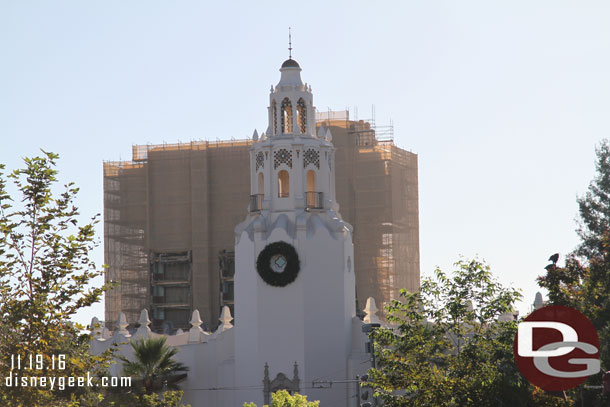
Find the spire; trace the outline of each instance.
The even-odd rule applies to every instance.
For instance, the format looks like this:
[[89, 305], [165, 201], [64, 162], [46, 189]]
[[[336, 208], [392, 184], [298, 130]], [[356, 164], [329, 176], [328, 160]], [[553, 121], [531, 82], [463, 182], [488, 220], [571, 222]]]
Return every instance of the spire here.
[[326, 133], [325, 130], [324, 125], [321, 125], [318, 129], [318, 135], [317, 135], [319, 139], [324, 139], [326, 137]]
[[293, 382], [299, 380], [298, 365], [298, 364], [295, 360], [294, 364], [293, 375]]
[[291, 52], [292, 52], [291, 35], [291, 27], [289, 27], [289, 49], [288, 47], [289, 53], [289, 59], [292, 59]]
[[[289, 26], [289, 48], [288, 46], [289, 54], [289, 59], [286, 60], [282, 65], [280, 70], [281, 72], [283, 68], [297, 68], [299, 72], [301, 71], [300, 67], [297, 61], [293, 60], [292, 57], [292, 50], [291, 33], [291, 29]], [[303, 83], [300, 83], [299, 86], [303, 86]], [[299, 83], [300, 81], [300, 74], [299, 76]], [[272, 90], [273, 92], [273, 87]]]

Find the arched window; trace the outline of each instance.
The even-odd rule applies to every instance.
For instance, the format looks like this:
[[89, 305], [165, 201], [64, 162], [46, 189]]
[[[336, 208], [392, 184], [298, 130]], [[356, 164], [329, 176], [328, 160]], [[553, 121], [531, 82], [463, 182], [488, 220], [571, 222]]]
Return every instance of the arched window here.
[[258, 194], [260, 195], [264, 195], [264, 176], [262, 172], [261, 171], [258, 175]]
[[309, 170], [307, 173], [307, 192], [315, 192], [316, 190], [316, 175], [314, 170]]
[[297, 123], [299, 126], [300, 132], [304, 134], [306, 131], [307, 116], [306, 115], [306, 106], [305, 101], [301, 98], [300, 98], [297, 103]]
[[284, 170], [280, 170], [278, 174], [278, 197], [281, 198], [289, 197], [290, 188], [289, 175], [288, 171]]
[[277, 133], [277, 105], [275, 100], [272, 101], [272, 106], [273, 124], [273, 135], [276, 135]]
[[318, 209], [322, 208], [322, 193], [316, 191], [316, 174], [314, 170], [308, 170], [306, 177], [306, 208], [311, 209]]
[[293, 121], [293, 114], [291, 102], [287, 97], [282, 101], [281, 112], [281, 118], [282, 132], [285, 134], [292, 133]]

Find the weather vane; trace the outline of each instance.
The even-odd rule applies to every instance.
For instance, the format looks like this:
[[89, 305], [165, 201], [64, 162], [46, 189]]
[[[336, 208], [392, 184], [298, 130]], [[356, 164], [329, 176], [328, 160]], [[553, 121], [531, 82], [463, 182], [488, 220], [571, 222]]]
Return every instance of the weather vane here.
[[289, 51], [289, 59], [292, 59], [291, 54], [292, 49], [291, 40], [291, 27], [289, 27], [289, 49], [288, 47]]

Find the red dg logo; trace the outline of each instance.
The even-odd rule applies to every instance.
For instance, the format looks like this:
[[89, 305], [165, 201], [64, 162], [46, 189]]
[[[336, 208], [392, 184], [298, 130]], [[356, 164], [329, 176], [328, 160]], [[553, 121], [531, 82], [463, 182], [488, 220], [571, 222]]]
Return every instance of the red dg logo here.
[[599, 351], [599, 340], [596, 330], [588, 318], [573, 308], [562, 306], [547, 306], [533, 312], [518, 325], [518, 331], [515, 337], [513, 347], [515, 361], [522, 374], [533, 384], [547, 391], [561, 391], [573, 388], [585, 381], [588, 376], [600, 372]]

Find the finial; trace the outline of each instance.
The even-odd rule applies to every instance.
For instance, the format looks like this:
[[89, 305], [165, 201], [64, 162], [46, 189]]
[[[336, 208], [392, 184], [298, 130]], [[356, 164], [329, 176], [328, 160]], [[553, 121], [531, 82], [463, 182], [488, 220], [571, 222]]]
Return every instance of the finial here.
[[200, 314], [198, 310], [194, 310], [192, 314], [192, 317], [190, 322], [193, 328], [199, 328], [203, 323], [200, 317]]
[[542, 294], [539, 292], [537, 292], [535, 296], [534, 305], [533, 303], [534, 310], [536, 310], [542, 308], [544, 304]]
[[221, 323], [217, 329], [217, 332], [222, 332], [234, 326], [230, 323], [233, 319], [229, 307], [225, 305], [221, 311], [221, 315], [219, 319]]
[[298, 369], [298, 365], [296, 361], [294, 362], [293, 377], [293, 381], [298, 380], [299, 376]]
[[128, 336], [130, 335], [127, 329], [128, 325], [125, 314], [121, 311], [118, 316], [117, 325], [119, 329], [115, 333], [115, 335], [121, 335]]
[[325, 138], [326, 136], [326, 130], [323, 125], [318, 128], [318, 138], [321, 139]]
[[103, 330], [99, 320], [97, 317], [93, 317], [91, 322], [90, 329], [94, 337], [101, 337], [102, 335]]
[[365, 310], [364, 308], [365, 316], [363, 320], [364, 323], [379, 323], [381, 322], [376, 314], [378, 310], [375, 301], [373, 297], [368, 297], [366, 303]]
[[150, 325], [151, 321], [149, 319], [148, 311], [145, 309], [144, 308], [141, 312], [140, 317], [138, 323], [142, 326], [146, 326]]
[[292, 59], [291, 53], [292, 49], [291, 40], [291, 27], [289, 27], [289, 49], [288, 47], [289, 51], [289, 59]]
[[151, 334], [151, 330], [149, 326], [151, 322], [149, 319], [148, 311], [144, 308], [141, 312], [138, 322], [140, 326], [138, 328], [135, 334], [135, 337], [147, 337]]
[[189, 331], [188, 338], [188, 343], [201, 343], [207, 334], [203, 330], [200, 325], [204, 324], [203, 323], [200, 317], [200, 314], [198, 310], [193, 310], [192, 317], [190, 322], [192, 326]]

